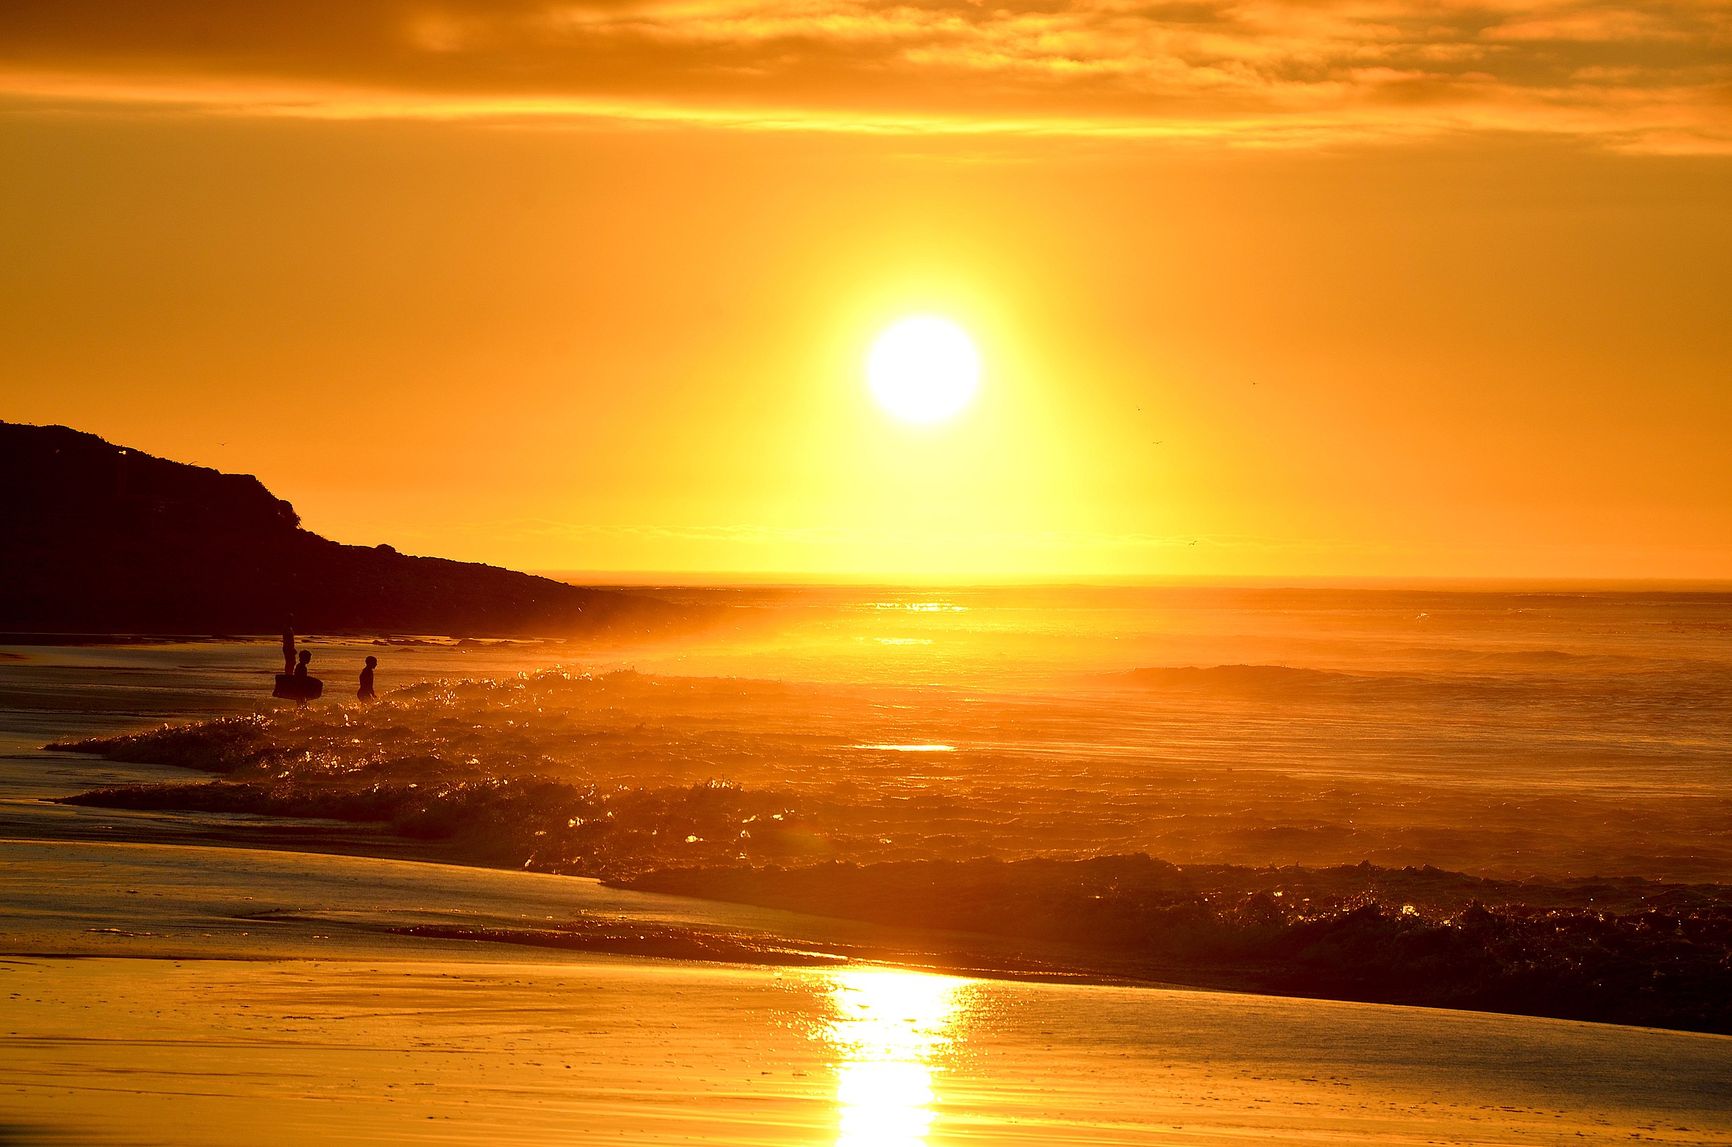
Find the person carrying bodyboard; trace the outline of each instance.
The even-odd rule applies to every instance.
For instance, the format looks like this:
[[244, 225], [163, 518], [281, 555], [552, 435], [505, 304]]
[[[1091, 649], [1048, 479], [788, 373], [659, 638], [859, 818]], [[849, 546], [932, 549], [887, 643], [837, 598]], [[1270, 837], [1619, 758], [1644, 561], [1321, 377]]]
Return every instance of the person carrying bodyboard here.
[[309, 675], [311, 652], [302, 648], [298, 655], [298, 660], [293, 673], [277, 675], [272, 695], [277, 698], [295, 700], [299, 705], [322, 696], [322, 681]]

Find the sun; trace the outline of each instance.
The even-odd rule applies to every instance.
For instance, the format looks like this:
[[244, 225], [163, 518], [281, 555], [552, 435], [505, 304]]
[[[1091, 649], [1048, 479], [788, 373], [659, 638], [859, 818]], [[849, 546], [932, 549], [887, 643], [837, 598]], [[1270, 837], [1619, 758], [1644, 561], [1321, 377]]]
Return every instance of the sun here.
[[979, 386], [980, 359], [968, 334], [956, 323], [940, 316], [920, 315], [901, 319], [878, 336], [869, 352], [866, 371], [869, 387], [877, 403], [891, 415], [912, 423], [933, 423], [955, 416], [971, 402]]

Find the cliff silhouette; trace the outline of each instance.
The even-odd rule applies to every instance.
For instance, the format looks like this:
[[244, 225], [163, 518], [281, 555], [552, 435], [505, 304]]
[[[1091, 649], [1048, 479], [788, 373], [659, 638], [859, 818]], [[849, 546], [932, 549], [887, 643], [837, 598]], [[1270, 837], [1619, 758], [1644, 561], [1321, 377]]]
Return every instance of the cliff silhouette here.
[[303, 529], [292, 504], [273, 495], [258, 479], [159, 458], [66, 427], [0, 423], [0, 630], [61, 633], [275, 633], [292, 613], [296, 627], [307, 632], [383, 632], [481, 636], [567, 636], [602, 630], [656, 630], [681, 620], [684, 612], [646, 595], [582, 588], [493, 566], [401, 554], [391, 547], [344, 545]]

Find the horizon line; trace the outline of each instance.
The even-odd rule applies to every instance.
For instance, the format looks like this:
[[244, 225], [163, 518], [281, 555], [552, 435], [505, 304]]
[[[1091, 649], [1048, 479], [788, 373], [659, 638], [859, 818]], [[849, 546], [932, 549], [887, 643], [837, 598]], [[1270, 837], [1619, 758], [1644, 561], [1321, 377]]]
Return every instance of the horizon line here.
[[654, 588], [899, 588], [903, 589], [1066, 588], [1427, 589], [1469, 588], [1473, 589], [1695, 592], [1732, 592], [1732, 577], [1632, 577], [1565, 575], [1215, 575], [1181, 574], [1151, 575], [1049, 574], [996, 576], [985, 574], [919, 576], [899, 574], [869, 575], [789, 571], [645, 570], [574, 570], [536, 569], [523, 571], [574, 586], [635, 589]]

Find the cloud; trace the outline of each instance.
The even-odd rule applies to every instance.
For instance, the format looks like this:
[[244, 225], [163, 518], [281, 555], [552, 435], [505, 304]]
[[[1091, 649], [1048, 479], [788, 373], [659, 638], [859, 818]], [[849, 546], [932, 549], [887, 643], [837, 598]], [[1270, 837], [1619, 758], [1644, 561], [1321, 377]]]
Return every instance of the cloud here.
[[1271, 147], [1481, 131], [1533, 131], [1585, 137], [1625, 150], [1732, 152], [1732, 0], [1477, 0], [1078, 0], [584, 0], [578, 3], [519, 0], [252, 0], [244, 5], [185, 0], [119, 6], [108, 0], [11, 0], [0, 8], [0, 89], [15, 101], [135, 103], [260, 116], [668, 120], [767, 129], [1151, 136]]

